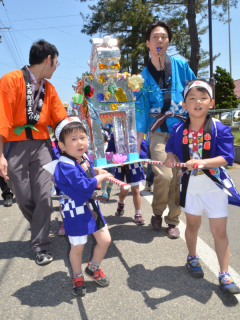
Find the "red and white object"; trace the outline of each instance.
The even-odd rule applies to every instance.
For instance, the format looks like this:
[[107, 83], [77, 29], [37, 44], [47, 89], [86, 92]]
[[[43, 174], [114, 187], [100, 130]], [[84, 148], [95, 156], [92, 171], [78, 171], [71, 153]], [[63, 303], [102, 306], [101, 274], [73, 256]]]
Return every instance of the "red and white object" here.
[[131, 186], [119, 180], [112, 177], [108, 177], [107, 180], [110, 181], [119, 186], [125, 190], [128, 190], [130, 187]]
[[[186, 163], [182, 163], [175, 162], [171, 163], [172, 167], [187, 167]], [[146, 160], [145, 162], [149, 164], [165, 165], [164, 164], [164, 162], [158, 161], [152, 161]], [[195, 169], [199, 169], [203, 168], [203, 165], [200, 165], [196, 164], [192, 167]]]

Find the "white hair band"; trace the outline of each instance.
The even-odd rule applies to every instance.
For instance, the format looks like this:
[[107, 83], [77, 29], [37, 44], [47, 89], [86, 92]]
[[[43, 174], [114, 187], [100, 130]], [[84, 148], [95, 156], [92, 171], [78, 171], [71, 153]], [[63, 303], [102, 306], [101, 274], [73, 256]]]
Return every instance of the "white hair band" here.
[[205, 88], [208, 92], [212, 100], [213, 98], [212, 89], [206, 82], [199, 80], [194, 81], [192, 84], [186, 86], [184, 90], [183, 96], [185, 100], [185, 98], [190, 89], [192, 89], [194, 87], [201, 87]]
[[67, 118], [62, 121], [61, 122], [56, 128], [55, 131], [55, 135], [58, 141], [59, 141], [59, 137], [62, 130], [66, 125], [72, 122], [77, 122], [82, 123], [80, 119], [77, 117], [70, 117], [68, 118]]

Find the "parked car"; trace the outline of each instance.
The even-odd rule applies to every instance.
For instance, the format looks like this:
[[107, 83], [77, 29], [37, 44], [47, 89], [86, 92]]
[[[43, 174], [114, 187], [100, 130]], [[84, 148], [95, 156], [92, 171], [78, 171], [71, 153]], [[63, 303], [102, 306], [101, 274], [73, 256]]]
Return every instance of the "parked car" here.
[[[231, 112], [224, 112], [223, 114], [222, 112], [221, 119], [222, 120], [227, 119], [231, 119]], [[240, 109], [235, 110], [237, 111], [233, 111], [233, 121], [235, 121], [239, 116], [240, 118]]]
[[233, 112], [233, 121], [234, 121], [238, 118], [240, 117], [240, 110], [236, 110], [238, 111]]
[[231, 119], [231, 112], [224, 112], [223, 114], [222, 112], [221, 119], [222, 120], [227, 119]]

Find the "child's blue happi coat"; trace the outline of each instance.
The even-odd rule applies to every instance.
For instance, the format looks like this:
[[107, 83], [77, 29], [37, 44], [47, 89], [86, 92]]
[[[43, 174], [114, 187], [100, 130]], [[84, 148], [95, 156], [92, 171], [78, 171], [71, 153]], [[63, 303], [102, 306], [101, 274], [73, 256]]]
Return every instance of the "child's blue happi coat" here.
[[[106, 223], [102, 215], [97, 201], [90, 199], [95, 202], [99, 213], [97, 221], [96, 222], [86, 203], [91, 197], [97, 186], [97, 180], [94, 173], [93, 167], [89, 159], [85, 156], [90, 166], [94, 178], [89, 178], [86, 172], [78, 162], [65, 156], [61, 156], [55, 168], [54, 176], [55, 180], [55, 184], [58, 195], [60, 195], [60, 202], [62, 209], [63, 219], [66, 235], [71, 236], [81, 236], [94, 233], [99, 230], [99, 220], [102, 227], [107, 224]], [[94, 210], [93, 206], [89, 202], [90, 209]]]
[[[233, 136], [232, 136], [230, 127], [224, 125], [219, 121], [213, 118], [212, 119], [212, 126], [211, 149], [211, 158], [222, 156], [227, 162], [229, 166], [232, 166], [234, 158]], [[240, 206], [240, 196], [231, 178], [224, 167], [220, 167], [218, 173], [213, 175], [211, 169], [208, 169], [212, 176], [216, 176], [214, 177], [221, 183], [216, 185], [228, 194], [229, 204]], [[176, 123], [173, 127], [168, 141], [165, 149], [166, 153], [171, 152], [179, 158], [180, 162], [184, 162], [182, 145], [183, 135], [184, 123]], [[225, 186], [225, 188], [221, 187], [221, 184]]]

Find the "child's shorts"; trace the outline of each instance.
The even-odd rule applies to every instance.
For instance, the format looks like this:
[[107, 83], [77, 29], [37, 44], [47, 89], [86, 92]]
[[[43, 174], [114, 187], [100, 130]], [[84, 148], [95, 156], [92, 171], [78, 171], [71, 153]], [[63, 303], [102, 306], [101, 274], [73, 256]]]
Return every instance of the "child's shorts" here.
[[187, 193], [186, 197], [185, 208], [183, 208], [184, 212], [194, 215], [199, 216], [203, 215], [202, 214], [204, 210], [209, 218], [218, 218], [227, 217], [228, 215], [228, 195], [224, 192], [221, 190], [218, 191], [199, 194], [195, 194]]
[[[69, 241], [73, 246], [86, 244], [87, 243], [87, 239], [88, 235], [83, 235], [85, 236], [68, 236], [69, 240]], [[106, 224], [104, 227], [100, 229], [100, 230], [108, 228], [108, 227]]]

